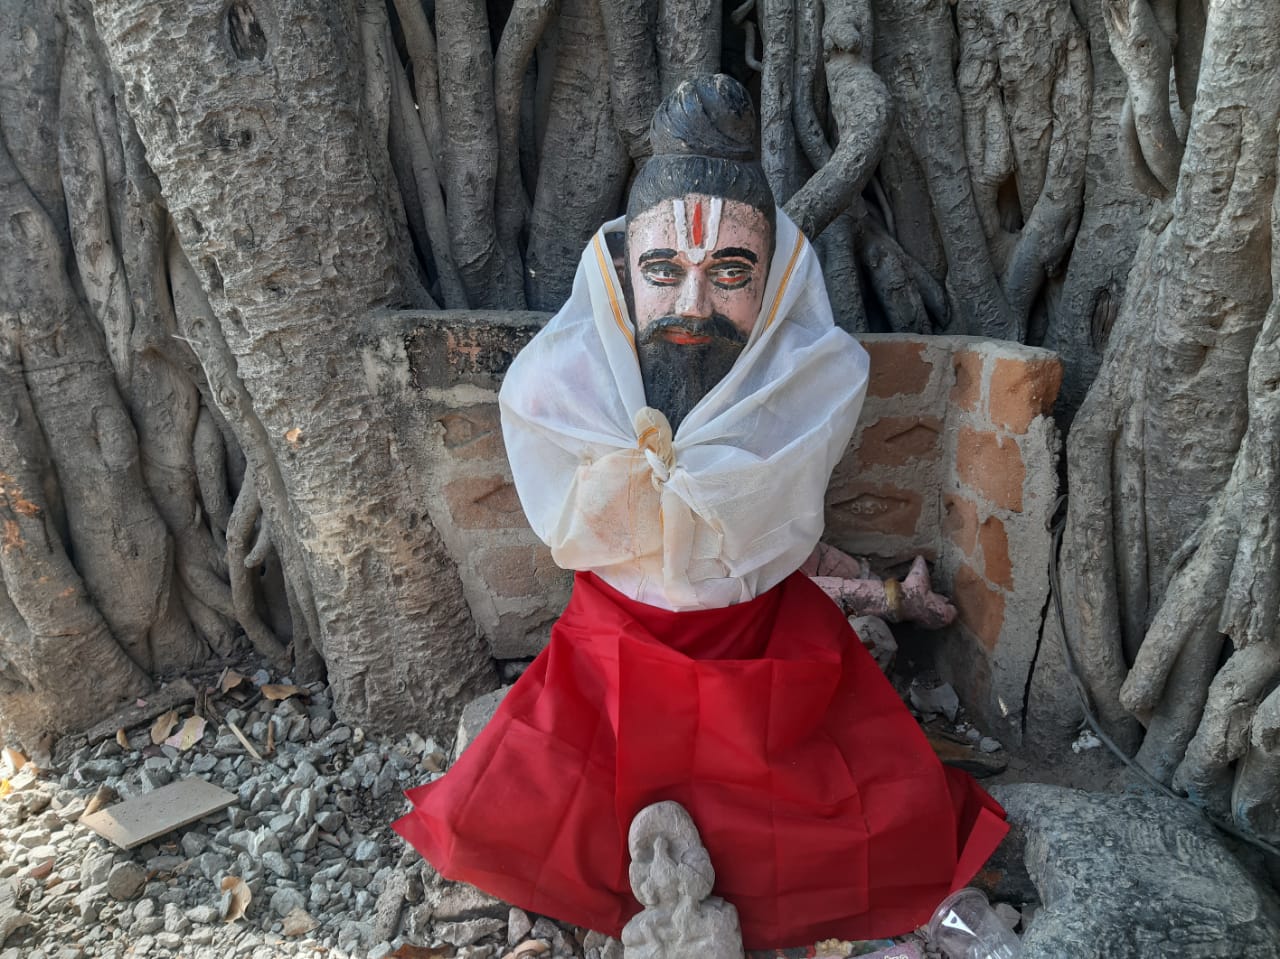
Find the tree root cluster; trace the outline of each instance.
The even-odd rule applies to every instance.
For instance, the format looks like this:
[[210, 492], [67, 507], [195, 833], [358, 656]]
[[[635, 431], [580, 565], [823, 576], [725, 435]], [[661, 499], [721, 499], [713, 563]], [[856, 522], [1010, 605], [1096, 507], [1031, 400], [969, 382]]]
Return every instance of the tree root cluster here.
[[[1280, 570], [1276, 529], [1280, 508], [1280, 324], [1280, 261], [1274, 240], [1280, 225], [1280, 197], [1276, 193], [1279, 58], [1271, 47], [1251, 57], [1252, 38], [1280, 31], [1280, 16], [1274, 8], [1253, 8], [1242, 18], [1194, 3], [1106, 0], [1106, 26], [1129, 89], [1124, 117], [1136, 181], [1161, 198], [1142, 239], [1105, 362], [1073, 426], [1068, 445], [1071, 498], [1062, 560], [1069, 638], [1101, 720], [1115, 739], [1137, 748], [1136, 760], [1145, 770], [1222, 817], [1273, 843], [1280, 840]], [[1181, 109], [1196, 105], [1195, 120], [1181, 136], [1168, 82], [1171, 68]]]
[[1054, 297], [1085, 209], [1084, 184], [1092, 84], [1087, 35], [1068, 2], [959, 3], [955, 20], [942, 0], [746, 0], [726, 9], [709, 0], [670, 0], [659, 5], [580, 0], [515, 0], [501, 23], [486, 19], [499, 11], [471, 0], [437, 4], [431, 17], [416, 0], [395, 0], [396, 17], [384, 48], [401, 53], [392, 63], [391, 151], [419, 268], [434, 302], [448, 308], [556, 309], [568, 294], [580, 248], [601, 221], [618, 213], [625, 184], [650, 153], [647, 124], [662, 95], [688, 76], [719, 69], [734, 74], [760, 91], [763, 163], [778, 201], [819, 246], [837, 318], [851, 330], [976, 333], [1037, 340], [1080, 317], [1055, 314]]

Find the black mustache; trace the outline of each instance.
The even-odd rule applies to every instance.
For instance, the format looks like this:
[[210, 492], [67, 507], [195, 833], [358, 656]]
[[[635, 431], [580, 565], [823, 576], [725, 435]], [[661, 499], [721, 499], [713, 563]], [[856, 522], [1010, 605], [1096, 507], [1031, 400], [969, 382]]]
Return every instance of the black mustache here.
[[664, 331], [674, 329], [683, 330], [695, 335], [708, 336], [737, 344], [745, 344], [747, 336], [724, 315], [719, 313], [712, 313], [707, 320], [692, 320], [688, 318], [672, 315], [659, 318], [647, 327], [640, 337], [640, 344], [647, 344]]

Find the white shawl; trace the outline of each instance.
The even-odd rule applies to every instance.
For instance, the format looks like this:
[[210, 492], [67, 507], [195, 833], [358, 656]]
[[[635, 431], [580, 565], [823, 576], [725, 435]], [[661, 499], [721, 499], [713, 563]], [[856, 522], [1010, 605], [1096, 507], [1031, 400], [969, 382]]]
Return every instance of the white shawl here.
[[720, 607], [746, 601], [776, 585], [804, 562], [822, 533], [824, 494], [832, 471], [847, 446], [866, 391], [869, 358], [859, 344], [834, 324], [816, 253], [789, 218], [778, 209], [776, 246], [761, 310], [748, 343], [727, 375], [690, 410], [673, 442], [660, 436], [646, 402], [636, 354], [634, 331], [604, 235], [625, 228], [622, 217], [602, 226], [582, 254], [569, 301], [514, 360], [500, 393], [503, 433], [517, 491], [529, 522], [562, 568], [593, 571], [629, 598], [672, 610]]

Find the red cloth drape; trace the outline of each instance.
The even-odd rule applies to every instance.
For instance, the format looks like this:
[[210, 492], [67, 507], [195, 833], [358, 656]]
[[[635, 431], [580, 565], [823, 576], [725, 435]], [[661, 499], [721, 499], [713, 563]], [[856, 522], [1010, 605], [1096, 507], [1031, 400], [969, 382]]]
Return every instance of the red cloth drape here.
[[629, 891], [626, 836], [632, 816], [645, 805], [670, 798], [686, 806], [698, 828], [717, 873], [716, 893], [737, 906], [747, 949], [787, 947], [829, 938], [873, 938], [900, 934], [922, 924], [946, 893], [967, 883], [1008, 830], [1000, 806], [963, 772], [942, 767], [922, 733], [835, 605], [799, 572], [751, 602], [718, 609], [674, 613], [632, 601], [589, 573], [578, 573], [571, 599], [546, 648], [514, 686], [485, 730], [441, 779], [407, 793], [415, 809], [393, 826], [447, 878], [464, 881], [525, 909], [616, 936], [639, 907]]

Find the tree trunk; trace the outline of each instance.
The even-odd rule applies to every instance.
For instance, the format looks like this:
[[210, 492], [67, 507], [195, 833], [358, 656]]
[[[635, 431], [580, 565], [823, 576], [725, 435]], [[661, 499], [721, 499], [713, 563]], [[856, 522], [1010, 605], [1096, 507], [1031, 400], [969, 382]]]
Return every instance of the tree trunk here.
[[[386, 110], [364, 101], [369, 76], [362, 62], [354, 10], [337, 8], [321, 20], [300, 6], [253, 9], [243, 4], [170, 4], [110, 2], [96, 7], [102, 36], [166, 199], [182, 247], [206, 293], [253, 408], [238, 411], [258, 423], [239, 432], [256, 459], [279, 471], [289, 502], [276, 521], [294, 523], [319, 630], [314, 638], [327, 665], [340, 712], [354, 722], [381, 728], [448, 717], [482, 683], [487, 664], [444, 550], [418, 506], [404, 499], [407, 487], [383, 409], [369, 390], [355, 339], [371, 309], [410, 303], [409, 267], [395, 258], [397, 239], [382, 188], [389, 166], [377, 149], [385, 140]], [[151, 54], [162, 30], [174, 55], [158, 60]], [[427, 581], [416, 572], [422, 566], [441, 570]]]
[[[1275, 200], [1280, 56], [1275, 45], [1255, 40], [1280, 33], [1280, 11], [1272, 7], [1215, 6], [1209, 12], [1186, 144], [1167, 141], [1168, 85], [1141, 74], [1142, 69], [1168, 72], [1161, 40], [1168, 31], [1143, 2], [1108, 6], [1110, 39], [1126, 72], [1136, 132], [1138, 176], [1151, 175], [1173, 195], [1156, 207], [1137, 255], [1103, 366], [1074, 424], [1069, 443], [1072, 496], [1064, 557], [1066, 606], [1090, 611], [1070, 629], [1103, 716], [1124, 733], [1134, 733], [1121, 710], [1137, 715], [1146, 727], [1137, 760], [1155, 775], [1192, 793], [1199, 800], [1275, 837], [1280, 780], [1261, 702], [1280, 666], [1276, 651], [1278, 579], [1271, 526], [1276, 507], [1275, 314], [1274, 215], [1264, 216]], [[1225, 636], [1231, 653], [1221, 666]]]

